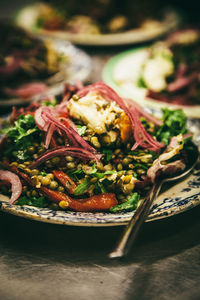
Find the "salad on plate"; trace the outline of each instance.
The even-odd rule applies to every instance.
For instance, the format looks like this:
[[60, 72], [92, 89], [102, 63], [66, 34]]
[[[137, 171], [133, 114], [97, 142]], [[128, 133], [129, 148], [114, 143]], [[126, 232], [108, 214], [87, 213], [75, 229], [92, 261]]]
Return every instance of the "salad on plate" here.
[[163, 173], [174, 174], [186, 168], [193, 145], [191, 141], [192, 134], [186, 128], [186, 117], [182, 110], [174, 110], [164, 109], [161, 119], [148, 113], [141, 107], [133, 101], [121, 98], [112, 88], [101, 82], [86, 86], [66, 84], [62, 100], [57, 99], [32, 103], [26, 108], [13, 109], [9, 122], [2, 131], [4, 135], [0, 143], [1, 153], [0, 187], [2, 194], [10, 196], [9, 204], [27, 205], [57, 209], [88, 212], [99, 211], [105, 211], [115, 213], [123, 211], [131, 211], [136, 209], [141, 198], [146, 194], [157, 177]]
[[187, 114], [195, 117], [200, 116], [200, 67], [199, 63], [200, 45], [200, 32], [196, 29], [185, 29], [172, 33], [167, 39], [155, 43], [151, 46], [142, 48], [132, 49], [118, 55], [110, 60], [104, 71], [104, 82], [111, 84], [119, 92], [123, 95], [139, 101], [143, 101], [145, 105], [154, 108], [167, 106], [176, 107], [182, 107]]

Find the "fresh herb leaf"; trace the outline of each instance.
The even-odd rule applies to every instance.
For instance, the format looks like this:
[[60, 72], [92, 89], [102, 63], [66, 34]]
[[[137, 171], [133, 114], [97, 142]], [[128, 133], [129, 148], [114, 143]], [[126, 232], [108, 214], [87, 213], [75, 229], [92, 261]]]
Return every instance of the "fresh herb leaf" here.
[[[12, 138], [16, 143], [20, 143], [23, 138], [23, 144], [24, 142], [24, 138], [28, 137], [38, 130], [35, 123], [34, 118], [32, 115], [27, 115], [23, 116], [21, 115], [15, 123], [15, 126], [8, 129], [6, 133], [7, 133], [8, 137]], [[27, 143], [27, 138], [26, 141]]]
[[97, 171], [96, 164], [95, 162], [92, 166], [92, 170], [88, 173], [90, 175], [95, 174]]
[[86, 126], [76, 125], [77, 131], [80, 136], [84, 135], [86, 131], [87, 127]]
[[168, 145], [170, 140], [173, 136], [177, 136], [179, 134], [185, 134], [187, 131], [186, 125], [187, 119], [186, 115], [184, 113], [181, 109], [175, 110], [169, 110], [168, 108], [164, 108], [163, 110], [162, 108], [163, 114], [162, 118], [163, 122], [163, 123], [160, 127], [156, 133], [156, 136], [158, 140], [162, 142], [166, 145]]
[[106, 154], [106, 160], [109, 161], [111, 160], [112, 156], [113, 153], [111, 149], [103, 149], [103, 153]]
[[46, 207], [48, 203], [47, 199], [43, 196], [39, 197], [30, 197], [24, 196], [19, 198], [16, 204], [21, 205], [28, 205], [38, 207]]
[[116, 173], [116, 171], [114, 171], [108, 170], [108, 171], [101, 173], [97, 172], [94, 174], [96, 178], [97, 177], [99, 179], [103, 179], [101, 178], [105, 177], [105, 175], [110, 175]]
[[21, 150], [17, 150], [12, 152], [13, 156], [19, 159], [20, 160], [24, 161], [28, 159], [29, 159], [29, 155], [25, 152], [27, 151]]
[[74, 193], [75, 196], [78, 196], [84, 194], [88, 189], [91, 185], [91, 182], [89, 180], [85, 180], [85, 181], [78, 185], [75, 190]]
[[110, 208], [110, 212], [115, 213], [116, 213], [124, 211], [132, 211], [136, 209], [140, 198], [140, 196], [137, 192], [135, 193], [134, 193], [130, 196], [126, 202], [120, 204]]
[[94, 194], [100, 194], [108, 192], [107, 191], [103, 184], [98, 181], [98, 182], [95, 183], [95, 186], [93, 192], [94, 190]]
[[27, 150], [28, 146], [32, 145], [31, 139], [30, 139], [33, 134], [39, 131], [35, 123], [34, 119], [35, 118], [31, 115], [28, 114], [24, 116], [22, 114], [15, 123], [15, 126], [8, 128], [7, 128], [6, 132], [4, 129], [4, 131], [11, 140], [12, 142], [8, 149], [7, 149], [5, 153], [9, 155], [10, 153], [14, 153], [14, 156], [18, 158], [23, 161], [29, 158], [30, 156], [27, 152]]
[[40, 172], [40, 175], [45, 176], [47, 176], [47, 173], [43, 172]]

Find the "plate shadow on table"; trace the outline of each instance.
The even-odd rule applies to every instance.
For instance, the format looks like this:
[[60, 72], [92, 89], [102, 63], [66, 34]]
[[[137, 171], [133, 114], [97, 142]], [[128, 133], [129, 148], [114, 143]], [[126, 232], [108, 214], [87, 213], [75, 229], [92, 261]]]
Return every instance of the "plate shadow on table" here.
[[144, 224], [136, 242], [129, 255], [125, 258], [121, 260], [108, 260], [107, 255], [115, 245], [123, 230], [123, 226], [117, 227], [98, 228], [90, 227], [79, 227], [65, 226], [32, 221], [4, 213], [0, 212], [0, 225], [1, 231], [0, 235], [1, 245], [1, 251], [18, 253], [16, 255], [30, 257], [34, 260], [48, 260], [49, 263], [57, 262], [62, 263], [68, 260], [76, 262], [83, 265], [87, 262], [94, 263], [102, 263], [108, 265], [124, 265], [134, 263], [150, 264], [156, 261], [181, 252], [200, 244], [200, 221], [199, 217], [200, 211], [200, 207], [196, 207], [182, 214], [168, 218]]

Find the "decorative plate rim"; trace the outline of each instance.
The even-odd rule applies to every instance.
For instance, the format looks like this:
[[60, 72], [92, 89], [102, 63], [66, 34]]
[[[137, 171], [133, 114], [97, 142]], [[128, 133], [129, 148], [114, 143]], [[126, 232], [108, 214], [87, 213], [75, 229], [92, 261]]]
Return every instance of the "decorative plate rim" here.
[[[110, 59], [109, 60], [104, 67], [102, 73], [102, 78], [105, 83], [109, 85], [118, 93], [123, 97], [128, 97], [133, 99], [133, 95], [117, 84], [113, 77], [114, 75], [114, 70], [119, 62], [123, 59], [136, 52], [138, 52], [142, 50], [148, 49], [148, 46], [141, 46], [143, 47], [138, 47], [126, 50], [122, 52], [121, 52]], [[200, 105], [194, 105], [192, 106], [172, 104], [169, 103], [151, 99], [147, 97], [144, 98], [140, 97], [134, 97], [134, 101], [135, 101], [150, 109], [154, 109], [158, 111], [162, 108], [164, 107], [168, 107], [174, 109], [182, 108], [188, 117], [200, 119]]]
[[[0, 210], [8, 213], [29, 219], [49, 223], [65, 225], [78, 226], [96, 227], [119, 226], [126, 224], [134, 213], [135, 212], [119, 213], [117, 214], [101, 212], [81, 212], [54, 210], [47, 208], [40, 208], [26, 205], [22, 206], [9, 204], [6, 196], [0, 195]], [[186, 211], [200, 204], [200, 170], [196, 169], [193, 174], [191, 174], [185, 179], [161, 193], [154, 203], [152, 209], [146, 222], [154, 221], [166, 218]]]

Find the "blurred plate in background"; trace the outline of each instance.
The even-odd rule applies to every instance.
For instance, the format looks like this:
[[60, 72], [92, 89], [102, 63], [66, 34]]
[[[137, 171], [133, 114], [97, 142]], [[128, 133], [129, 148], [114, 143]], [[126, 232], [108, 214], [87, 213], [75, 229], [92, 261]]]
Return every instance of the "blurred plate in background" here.
[[26, 100], [18, 98], [0, 99], [0, 107], [10, 107], [14, 105], [24, 105], [30, 103], [28, 102], [36, 101], [40, 99], [44, 96], [55, 96], [61, 94], [64, 86], [66, 82], [75, 83], [75, 81], [80, 81], [84, 82], [88, 80], [92, 68], [92, 64], [91, 60], [87, 54], [83, 51], [75, 47], [70, 43], [66, 41], [58, 39], [54, 39], [56, 40], [51, 40], [52, 46], [54, 49], [63, 59], [60, 63], [60, 70], [52, 76], [47, 78], [43, 82], [48, 86], [48, 90], [43, 94], [38, 94], [33, 97]]
[[16, 24], [20, 26], [29, 31], [33, 32], [38, 35], [47, 36], [51, 37], [56, 38], [64, 39], [76, 44], [82, 45], [97, 46], [103, 46], [122, 45], [138, 43], [149, 41], [162, 36], [178, 26], [180, 19], [178, 14], [174, 10], [170, 10], [165, 13], [162, 21], [152, 20], [146, 21], [143, 26], [119, 33], [97, 34], [75, 33], [68, 32], [63, 30], [56, 30], [52, 31], [34, 27], [29, 26], [24, 20], [26, 19], [25, 16], [21, 17], [20, 11], [16, 18]]
[[148, 55], [148, 47], [141, 47], [128, 50], [121, 53], [110, 59], [103, 71], [103, 78], [104, 82], [111, 86], [113, 89], [123, 97], [132, 99], [137, 102], [144, 107], [148, 108], [152, 111], [159, 112], [161, 108], [166, 107], [173, 109], [183, 109], [188, 117], [196, 118], [200, 118], [200, 105], [181, 105], [155, 100], [146, 96], [146, 88], [137, 87], [136, 82], [137, 78], [140, 73], [142, 66], [143, 62]]

